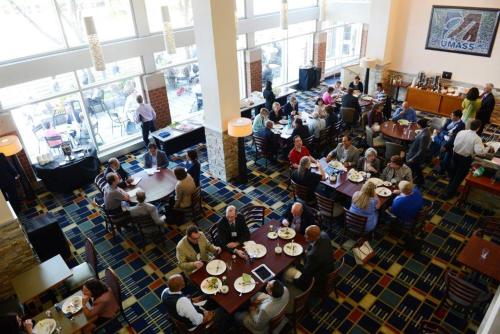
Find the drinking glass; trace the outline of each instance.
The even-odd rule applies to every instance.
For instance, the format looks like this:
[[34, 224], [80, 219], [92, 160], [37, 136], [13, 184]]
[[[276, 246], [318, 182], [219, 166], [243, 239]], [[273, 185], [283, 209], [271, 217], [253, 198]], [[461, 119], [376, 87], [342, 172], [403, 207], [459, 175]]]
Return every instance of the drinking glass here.
[[486, 259], [489, 254], [489, 249], [485, 248], [482, 248], [481, 253], [481, 258], [482, 260], [486, 260]]

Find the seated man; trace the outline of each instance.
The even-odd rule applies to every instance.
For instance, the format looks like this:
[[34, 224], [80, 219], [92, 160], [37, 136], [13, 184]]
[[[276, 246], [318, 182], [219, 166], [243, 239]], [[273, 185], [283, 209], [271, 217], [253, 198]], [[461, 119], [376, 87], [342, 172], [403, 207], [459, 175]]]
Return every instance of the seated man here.
[[314, 195], [319, 182], [326, 179], [326, 175], [321, 165], [318, 165], [318, 169], [319, 173], [311, 172], [311, 163], [309, 157], [306, 156], [301, 158], [298, 169], [293, 171], [291, 177], [292, 181], [300, 185], [306, 186], [308, 189], [308, 198], [303, 200], [311, 201], [310, 200], [314, 199]]
[[238, 215], [234, 206], [231, 205], [226, 208], [226, 214], [218, 223], [218, 244], [224, 249], [242, 258], [246, 258], [246, 253], [236, 247], [242, 246], [244, 242], [250, 240], [250, 232], [242, 215]]
[[297, 233], [304, 234], [307, 227], [314, 224], [314, 217], [313, 215], [306, 206], [299, 202], [295, 202], [288, 207], [284, 215], [282, 222], [282, 226], [293, 228]]
[[136, 196], [138, 203], [137, 205], [129, 208], [128, 209], [130, 213], [131, 217], [145, 216], [149, 216], [154, 223], [161, 226], [165, 225], [165, 216], [159, 216], [158, 211], [155, 205], [145, 202], [146, 196], [145, 191], [137, 191]]
[[272, 110], [269, 115], [267, 119], [271, 120], [276, 123], [280, 121], [282, 117], [286, 116], [285, 115], [283, 111], [279, 102], [274, 102], [272, 105]]
[[393, 113], [392, 118], [393, 121], [397, 121], [401, 119], [407, 120], [410, 122], [416, 122], [417, 118], [415, 110], [409, 106], [409, 102], [405, 101], [400, 108], [396, 109], [397, 110]]
[[357, 148], [352, 145], [352, 140], [350, 136], [343, 136], [342, 143], [339, 143], [335, 149], [328, 154], [326, 158], [327, 162], [332, 161], [330, 160], [336, 159], [341, 162], [347, 167], [356, 166], [359, 159], [359, 152]]
[[266, 147], [266, 151], [272, 155], [271, 160], [275, 160], [275, 156], [277, 155], [279, 148], [279, 136], [276, 135], [272, 130], [274, 126], [274, 122], [270, 120], [267, 120], [265, 124], [265, 128], [258, 132], [257, 136], [264, 139], [265, 147]]
[[290, 152], [289, 155], [289, 159], [290, 163], [293, 168], [298, 168], [300, 161], [302, 157], [307, 156], [309, 157], [311, 162], [316, 163], [316, 161], [311, 155], [309, 151], [306, 146], [303, 145], [302, 140], [300, 136], [296, 136], [294, 137], [293, 138], [294, 142], [294, 146]]
[[199, 306], [195, 305], [201, 302], [202, 298], [189, 298], [183, 294], [182, 290], [185, 286], [184, 278], [180, 274], [176, 274], [169, 277], [167, 283], [168, 287], [161, 293], [161, 299], [167, 310], [169, 316], [185, 324], [189, 331], [194, 331], [197, 327], [214, 322], [215, 329], [219, 332], [223, 332], [225, 323], [227, 326], [227, 316], [221, 309], [217, 309], [214, 311], [202, 310]]
[[168, 167], [169, 162], [166, 153], [161, 150], [158, 150], [156, 144], [152, 142], [148, 144], [148, 150], [149, 151], [144, 154], [144, 164], [145, 168], [164, 168]]
[[342, 102], [341, 107], [348, 108], [352, 108], [356, 110], [354, 117], [355, 120], [358, 119], [359, 115], [361, 115], [361, 109], [358, 98], [353, 96], [353, 90], [354, 89], [350, 88], [347, 90], [347, 94], [345, 94], [342, 98]]
[[296, 97], [295, 96], [291, 96], [289, 102], [284, 105], [284, 114], [288, 117], [297, 115], [299, 112], [299, 105]]
[[216, 254], [220, 254], [221, 248], [214, 245], [205, 237], [204, 233], [200, 231], [196, 225], [190, 225], [186, 231], [186, 235], [178, 243], [176, 247], [176, 256], [179, 268], [183, 271], [187, 278], [193, 271], [202, 267], [204, 262], [209, 262], [208, 253]]
[[384, 90], [383, 87], [383, 85], [380, 81], [378, 84], [377, 82], [376, 94], [375, 98], [376, 102], [381, 104], [385, 103], [386, 99], [387, 99], [387, 95]]
[[131, 200], [129, 196], [123, 189], [119, 188], [120, 178], [117, 174], [111, 172], [106, 175], [107, 186], [104, 189], [104, 206], [106, 211], [113, 214], [122, 212], [122, 202]]
[[395, 155], [391, 157], [390, 161], [387, 166], [383, 171], [381, 177], [384, 181], [388, 181], [395, 184], [401, 181], [407, 181], [412, 182], [413, 178], [412, 177], [412, 172], [410, 168], [405, 164], [404, 164], [402, 159], [399, 155]]
[[296, 268], [291, 267], [283, 274], [286, 280], [294, 283], [299, 288], [302, 290], [306, 290], [310, 285], [312, 278], [315, 278], [315, 285], [318, 289], [322, 289], [327, 279], [327, 275], [334, 270], [333, 252], [334, 250], [329, 237], [325, 232], [321, 232], [319, 226], [315, 225], [310, 225], [305, 232], [305, 238], [309, 245], [306, 249], [304, 265]]
[[398, 186], [400, 194], [394, 199], [390, 211], [398, 220], [399, 223], [408, 222], [412, 222], [423, 207], [424, 203], [423, 198], [420, 192], [411, 182], [405, 181], [401, 181]]
[[192, 196], [195, 192], [197, 188], [196, 187], [193, 178], [187, 172], [185, 168], [181, 167], [176, 167], [174, 170], [174, 174], [177, 180], [175, 187], [175, 198], [174, 209], [184, 209], [192, 207]]
[[303, 123], [302, 119], [298, 118], [296, 118], [294, 122], [294, 129], [292, 132], [291, 137], [293, 138], [296, 136], [300, 136], [300, 138], [304, 141], [311, 135], [308, 127], [303, 125]]
[[283, 308], [288, 304], [290, 296], [287, 288], [278, 280], [272, 280], [267, 283], [265, 289], [267, 293], [259, 292], [252, 297], [248, 311], [243, 312], [239, 312], [235, 314], [236, 321], [241, 324], [252, 333], [257, 334], [267, 334], [269, 331], [269, 323], [271, 319], [278, 315]]
[[119, 187], [124, 188], [128, 186], [126, 185], [132, 182], [133, 182], [133, 178], [131, 178], [127, 172], [123, 169], [118, 159], [116, 158], [110, 158], [108, 161], [108, 166], [105, 170], [104, 175], [107, 175], [112, 172], [117, 174], [120, 179], [119, 186]]
[[438, 130], [434, 130], [438, 133], [433, 136], [432, 142], [430, 147], [432, 156], [436, 156], [439, 155], [440, 163], [438, 172], [442, 174], [446, 173], [449, 169], [451, 158], [453, 154], [453, 145], [456, 134], [460, 131], [465, 129], [465, 123], [461, 120], [462, 114], [462, 109], [458, 109], [453, 111], [450, 118], [446, 120], [445, 124]]

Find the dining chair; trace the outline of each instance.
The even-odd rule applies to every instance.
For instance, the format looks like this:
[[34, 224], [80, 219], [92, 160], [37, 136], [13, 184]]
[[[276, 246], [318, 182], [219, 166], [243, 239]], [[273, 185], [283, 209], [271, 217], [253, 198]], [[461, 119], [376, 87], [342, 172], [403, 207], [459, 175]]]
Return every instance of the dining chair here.
[[277, 315], [270, 319], [269, 323], [268, 332], [270, 334], [278, 333], [280, 333], [288, 321], [286, 317], [286, 304], [282, 309]]
[[250, 230], [254, 230], [264, 225], [265, 206], [247, 205], [240, 209], [239, 208], [239, 213], [244, 217], [246, 225]]
[[420, 334], [450, 334], [450, 332], [439, 324], [431, 321], [430, 321], [425, 320], [420, 322], [419, 331]]
[[83, 285], [88, 279], [93, 278], [99, 279], [98, 274], [98, 269], [97, 256], [94, 244], [90, 238], [86, 238], [85, 243], [85, 262], [82, 263], [71, 269], [72, 276], [71, 276], [64, 281], [64, 284], [68, 290], [68, 291], [73, 292], [82, 287]]
[[210, 328], [211, 323], [205, 326], [204, 324], [200, 325], [193, 330], [190, 331], [187, 325], [182, 321], [175, 318], [169, 314], [168, 313], [168, 318], [171, 323], [173, 323], [174, 326], [177, 330], [179, 334], [200, 334], [209, 333], [208, 329]]
[[321, 292], [322, 297], [325, 298], [329, 296], [332, 291], [334, 292], [336, 298], [338, 298], [338, 292], [337, 287], [339, 278], [339, 274], [343, 267], [345, 262], [345, 257], [344, 257], [339, 261], [335, 261], [334, 255], [332, 253], [332, 257], [335, 262], [340, 262], [340, 263], [336, 269], [331, 272], [327, 274], [327, 279], [325, 283], [325, 285], [322, 291]]
[[197, 187], [195, 192], [191, 195], [191, 204], [192, 202], [191, 209], [191, 218], [194, 222], [199, 216], [203, 215], [202, 197], [201, 186], [200, 186], [198, 187]]
[[340, 120], [333, 124], [332, 128], [332, 132], [331, 137], [333, 146], [334, 146], [341, 140], [339, 140], [343, 135], [343, 122], [344, 121]]
[[95, 178], [94, 182], [97, 187], [101, 193], [102, 194], [104, 194], [104, 189], [107, 183], [104, 173], [105, 172], [100, 172]]
[[401, 145], [392, 142], [386, 141], [385, 144], [385, 159], [386, 161], [390, 161], [391, 157], [395, 155], [399, 156], [402, 150], [403, 151], [404, 151], [404, 147]]
[[218, 225], [219, 224], [215, 223], [208, 229], [208, 234], [210, 237], [213, 244], [218, 244]]
[[360, 238], [365, 236], [370, 233], [366, 233], [367, 217], [356, 214], [352, 212], [344, 207], [344, 225], [343, 234], [344, 236], [349, 235], [356, 240], [360, 239]]
[[105, 269], [105, 275], [104, 280], [105, 284], [109, 287], [116, 301], [119, 306], [119, 310], [114, 317], [107, 320], [94, 329], [93, 332], [97, 333], [108, 325], [112, 322], [119, 319], [120, 314], [126, 322], [130, 329], [131, 325], [124, 311], [123, 306], [122, 293], [120, 280], [112, 268], [109, 267]]
[[335, 205], [335, 201], [334, 200], [330, 198], [325, 196], [318, 192], [315, 192], [315, 195], [317, 203], [319, 213], [323, 219], [325, 217], [324, 221], [332, 222], [335, 217], [334, 212]]
[[379, 136], [378, 136], [374, 138], [374, 133], [371, 127], [370, 126], [366, 126], [365, 129], [367, 145], [374, 148], [378, 151], [384, 148], [386, 143], [384, 139]]
[[314, 197], [309, 193], [309, 189], [307, 186], [301, 185], [291, 180], [291, 183], [293, 191], [293, 196], [295, 201], [300, 200], [308, 205], [312, 207], [316, 207], [316, 201]]
[[449, 307], [457, 307], [458, 306], [465, 309], [466, 319], [470, 319], [469, 318], [476, 307], [485, 302], [491, 297], [490, 293], [479, 288], [470, 282], [469, 282], [448, 270], [446, 271], [445, 278], [445, 294], [438, 307], [439, 310], [442, 306]]
[[297, 324], [300, 319], [309, 312], [309, 304], [308, 302], [313, 288], [315, 284], [315, 279], [313, 277], [309, 286], [305, 291], [298, 295], [293, 299], [293, 308], [292, 313], [288, 315], [290, 321], [293, 329], [293, 333], [297, 333]]
[[340, 113], [342, 121], [348, 129], [351, 129], [356, 122], [357, 121], [355, 116], [356, 112], [356, 108], [342, 107], [340, 109]]
[[272, 153], [268, 151], [267, 146], [266, 139], [257, 135], [253, 134], [252, 136], [255, 150], [255, 163], [258, 163], [257, 162], [260, 157], [264, 157], [265, 161], [265, 168], [267, 168], [268, 162], [268, 160], [271, 161], [272, 155]]
[[492, 242], [500, 244], [500, 216], [485, 216], [480, 218], [479, 223], [480, 228], [476, 230], [473, 234], [477, 236], [482, 238], [485, 234], [490, 237]]
[[392, 230], [395, 230], [405, 236], [416, 236], [423, 228], [426, 221], [431, 208], [431, 206], [425, 206], [419, 211], [414, 219], [411, 219], [402, 221], [398, 221], [397, 217], [392, 214], [388, 209], [386, 212], [391, 219], [390, 226]]
[[[145, 239], [150, 239], [154, 244], [158, 241], [164, 241], [164, 236], [165, 232], [162, 226], [157, 224], [153, 221], [149, 215], [145, 215], [143, 216], [139, 216], [131, 217], [131, 221], [138, 229], [141, 235]], [[143, 247], [145, 247], [145, 243]]]
[[329, 151], [330, 146], [330, 142], [331, 126], [330, 126], [321, 130], [317, 142], [317, 148], [315, 152], [317, 156], [323, 156], [325, 152]]
[[109, 230], [109, 227], [111, 227], [111, 231], [114, 237], [116, 234], [116, 230], [117, 228], [120, 233], [122, 228], [127, 227], [130, 225], [130, 214], [127, 210], [119, 212], [111, 212], [107, 210], [104, 207], [105, 217], [105, 222], [106, 230], [110, 231]]

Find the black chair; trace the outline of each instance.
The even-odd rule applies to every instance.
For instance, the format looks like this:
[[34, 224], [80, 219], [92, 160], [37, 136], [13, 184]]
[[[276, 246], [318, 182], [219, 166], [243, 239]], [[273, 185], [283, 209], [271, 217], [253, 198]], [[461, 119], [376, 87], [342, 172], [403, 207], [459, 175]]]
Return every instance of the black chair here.
[[[345, 262], [345, 258], [343, 256], [340, 262], [340, 263], [337, 268], [327, 275], [327, 279], [325, 283], [325, 285], [322, 291], [321, 291], [323, 299], [324, 298], [328, 297], [331, 292], [333, 291], [335, 295], [336, 298], [338, 298], [338, 292], [337, 287], [339, 278], [339, 274], [343, 267]], [[334, 254], [332, 254], [332, 258], [334, 262], [335, 261], [334, 256]]]
[[412, 237], [417, 235], [423, 228], [431, 208], [430, 206], [426, 206], [420, 210], [415, 219], [411, 220], [407, 220], [399, 222], [397, 218], [388, 210], [385, 212], [391, 217], [391, 229], [398, 231], [398, 235], [400, 233], [404, 236], [408, 236]]
[[129, 211], [114, 212], [104, 209], [105, 217], [106, 217], [105, 222], [106, 228], [108, 231], [111, 226], [111, 231], [114, 237], [116, 233], [116, 228], [120, 232], [122, 228], [126, 228], [126, 227], [130, 226], [131, 220], [130, 214]]
[[308, 149], [313, 150], [313, 146], [315, 138], [314, 139], [314, 135], [312, 135], [310, 136], [304, 140], [304, 144]]
[[268, 150], [266, 140], [265, 138], [254, 135], [252, 135], [254, 145], [255, 149], [255, 163], [258, 163], [257, 162], [260, 157], [264, 157], [265, 161], [265, 168], [267, 168], [268, 163], [268, 159], [270, 162], [272, 158], [273, 160], [273, 153]]
[[305, 203], [310, 206], [315, 207], [316, 207], [316, 199], [310, 194], [309, 189], [307, 186], [301, 185], [291, 180], [291, 184], [293, 188], [293, 196], [295, 201], [299, 200]]
[[333, 125], [331, 129], [332, 133], [331, 134], [332, 146], [335, 146], [340, 140], [344, 133], [343, 130], [343, 122], [344, 121], [340, 120], [333, 124]]
[[340, 111], [342, 121], [348, 129], [352, 129], [352, 128], [355, 124], [357, 122], [356, 115], [356, 108], [342, 107], [341, 106]]
[[208, 233], [213, 244], [218, 244], [218, 224], [216, 223], [209, 228]]
[[332, 221], [335, 217], [334, 215], [335, 201], [317, 192], [315, 193], [319, 214], [320, 214], [322, 218], [327, 218], [324, 220]]
[[331, 126], [325, 128], [320, 131], [320, 135], [317, 141], [317, 147], [318, 148], [314, 147], [313, 148], [317, 156], [322, 156], [325, 152], [329, 151], [330, 146], [331, 142]]
[[372, 128], [366, 125], [365, 129], [366, 137], [366, 141], [369, 147], [371, 147], [375, 148], [378, 152], [385, 147], [386, 143], [384, 139], [379, 136], [378, 136], [374, 138], [374, 134]]
[[104, 174], [104, 172], [100, 172], [95, 178], [94, 182], [97, 187], [101, 193], [102, 194], [104, 194], [104, 189], [107, 184], [106, 177]]
[[309, 304], [308, 302], [313, 288], [315, 284], [315, 279], [313, 277], [309, 286], [305, 291], [298, 295], [293, 299], [293, 309], [291, 314], [289, 314], [289, 318], [293, 328], [293, 333], [297, 333], [297, 324], [300, 319], [309, 312]]
[[403, 146], [396, 143], [386, 141], [385, 144], [385, 159], [386, 161], [390, 161], [391, 157], [395, 155], [399, 156], [402, 150], [403, 151], [404, 151], [404, 147]]
[[72, 292], [80, 288], [88, 279], [93, 278], [99, 279], [98, 274], [97, 254], [93, 243], [91, 239], [86, 238], [85, 247], [85, 262], [82, 263], [75, 267], [71, 268], [72, 276], [65, 280], [64, 284], [69, 291]]
[[203, 324], [190, 331], [187, 325], [182, 321], [175, 318], [169, 314], [168, 313], [168, 318], [171, 323], [173, 323], [179, 334], [202, 334], [210, 332], [210, 326], [214, 323], [212, 322], [206, 325]]
[[250, 230], [254, 230], [264, 225], [265, 206], [247, 205], [239, 210], [240, 214], [245, 218], [245, 222]]
[[287, 321], [286, 314], [286, 304], [282, 309], [279, 314], [278, 314], [274, 317], [270, 319], [269, 323], [268, 332], [269, 334], [273, 334], [276, 329], [280, 328], [280, 333], [284, 322], [285, 325], [288, 320]]
[[474, 231], [474, 235], [478, 236], [482, 238], [485, 234], [490, 237], [492, 242], [500, 244], [500, 216], [485, 216], [480, 218], [479, 223], [480, 228]]
[[163, 237], [165, 232], [162, 226], [157, 224], [153, 221], [149, 215], [145, 215], [143, 216], [139, 216], [131, 217], [132, 222], [138, 229], [141, 235], [145, 239], [150, 239], [152, 242], [163, 241]]

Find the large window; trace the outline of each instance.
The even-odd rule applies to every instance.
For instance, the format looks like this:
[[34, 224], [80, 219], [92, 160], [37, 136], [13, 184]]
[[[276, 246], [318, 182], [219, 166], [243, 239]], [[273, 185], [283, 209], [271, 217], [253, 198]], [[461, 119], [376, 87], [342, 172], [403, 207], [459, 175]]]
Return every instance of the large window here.
[[138, 106], [136, 98], [142, 91], [141, 81], [139, 77], [135, 77], [116, 81], [107, 85], [99, 86], [83, 91], [84, 104], [88, 113], [89, 121], [98, 146], [102, 146], [102, 149], [108, 148], [117, 143], [138, 136], [140, 129], [138, 125], [134, 122], [134, 114]]
[[312, 33], [308, 35], [302, 36], [289, 39], [287, 43], [288, 51], [288, 68], [287, 75], [288, 73], [287, 82], [295, 81], [299, 79], [299, 69], [301, 66], [309, 64], [312, 59], [313, 51], [313, 38]]
[[[280, 11], [282, 0], [253, 0], [254, 8], [254, 14], [259, 15], [272, 13]], [[317, 4], [317, 0], [288, 0], [288, 9], [295, 9], [316, 6]]]
[[65, 48], [64, 37], [60, 28], [59, 22], [56, 9], [52, 0], [10, 0], [8, 1], [0, 1], [0, 45], [2, 45], [0, 53], [0, 62], [18, 58]]
[[337, 26], [327, 31], [326, 61], [325, 66], [326, 70], [331, 69], [337, 66], [357, 60], [360, 56], [362, 29], [362, 24], [347, 24], [345, 25]]
[[302, 22], [298, 23], [289, 25], [288, 30], [283, 30], [279, 27], [257, 31], [255, 33], [255, 45], [259, 45], [296, 36], [314, 32], [316, 27], [315, 20], [309, 20]]
[[154, 53], [155, 63], [157, 69], [162, 69], [166, 67], [189, 61], [195, 60], [197, 56], [196, 51], [196, 45], [190, 45], [192, 46], [182, 47], [176, 48], [176, 54], [169, 54], [165, 51]]
[[50, 153], [55, 157], [63, 155], [61, 147], [65, 144], [69, 144], [74, 150], [91, 143], [91, 139], [85, 119], [85, 115], [82, 109], [82, 105], [78, 94], [71, 94], [33, 104], [26, 105], [17, 109], [12, 110], [12, 116], [21, 135], [22, 140], [30, 158], [33, 163], [37, 163], [37, 157], [42, 154]]
[[142, 66], [140, 58], [131, 58], [106, 64], [106, 71], [95, 71], [94, 68], [88, 68], [76, 71], [81, 86], [84, 87], [91, 86], [97, 84], [101, 84], [123, 78], [125, 78], [137, 75], [142, 74]]
[[238, 72], [239, 83], [239, 87], [240, 99], [242, 99], [246, 97], [246, 79], [245, 72], [246, 74], [245, 67], [244, 54], [244, 50], [242, 50], [237, 52]]
[[172, 121], [180, 121], [190, 117], [194, 113], [203, 109], [203, 103], [201, 89], [199, 82], [199, 67], [197, 62], [177, 66], [169, 67], [165, 69], [164, 73], [167, 84], [167, 92], [169, 103], [169, 107]]
[[261, 46], [262, 50], [262, 65], [263, 69], [262, 76], [263, 84], [267, 81], [272, 81], [274, 86], [282, 85], [282, 84], [286, 83], [286, 50], [285, 41], [280, 41], [267, 44]]

